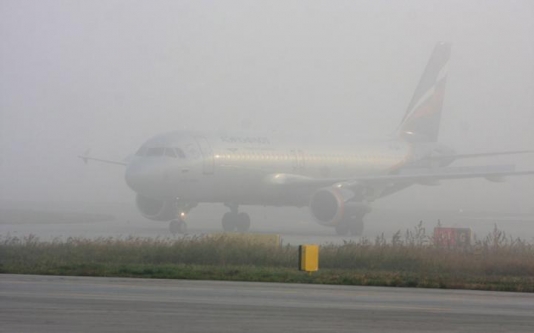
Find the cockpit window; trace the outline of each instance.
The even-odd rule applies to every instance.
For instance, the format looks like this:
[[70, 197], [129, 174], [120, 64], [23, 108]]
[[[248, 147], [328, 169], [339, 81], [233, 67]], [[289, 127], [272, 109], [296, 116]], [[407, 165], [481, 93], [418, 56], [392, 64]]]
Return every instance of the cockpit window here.
[[174, 148], [175, 151], [177, 156], [182, 159], [184, 159], [186, 157], [184, 151], [180, 148]]
[[184, 159], [186, 158], [184, 151], [180, 148], [162, 147], [154, 147], [148, 148], [143, 146], [139, 148], [135, 155], [138, 156], [147, 156], [151, 157], [160, 156], [168, 156], [168, 157]]
[[165, 148], [163, 147], [154, 147], [152, 148], [148, 148], [147, 153], [146, 151], [146, 156], [162, 156], [164, 153]]
[[173, 148], [165, 148], [165, 155], [170, 157], [175, 158], [177, 157], [175, 152]]
[[146, 154], [147, 148], [143, 146], [139, 148], [135, 155], [138, 156], [144, 156]]

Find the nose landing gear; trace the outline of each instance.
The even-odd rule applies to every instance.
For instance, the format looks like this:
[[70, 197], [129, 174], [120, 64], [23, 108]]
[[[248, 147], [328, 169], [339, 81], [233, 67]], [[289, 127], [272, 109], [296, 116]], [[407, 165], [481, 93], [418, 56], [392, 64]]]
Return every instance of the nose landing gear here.
[[185, 221], [186, 216], [189, 211], [197, 205], [196, 203], [182, 203], [178, 202], [178, 215], [176, 219], [170, 221], [169, 226], [170, 231], [173, 235], [180, 234], [185, 234], [187, 231], [187, 225]]
[[170, 231], [173, 235], [180, 234], [185, 234], [187, 230], [187, 225], [185, 221], [183, 219], [179, 218], [180, 219], [177, 219], [170, 221], [169, 225], [169, 229]]
[[246, 232], [250, 229], [251, 222], [250, 218], [248, 214], [244, 212], [238, 212], [238, 206], [234, 204], [226, 204], [224, 205], [230, 208], [230, 212], [225, 213], [222, 218], [222, 226], [224, 231], [229, 232], [237, 231], [238, 232]]

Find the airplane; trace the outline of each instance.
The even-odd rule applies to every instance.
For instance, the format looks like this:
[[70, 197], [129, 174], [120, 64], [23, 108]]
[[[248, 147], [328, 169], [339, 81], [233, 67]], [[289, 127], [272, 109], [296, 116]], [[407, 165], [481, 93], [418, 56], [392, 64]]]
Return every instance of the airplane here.
[[371, 202], [416, 184], [438, 185], [441, 180], [483, 177], [491, 181], [503, 181], [505, 176], [531, 175], [534, 171], [515, 171], [514, 165], [494, 165], [474, 167], [450, 167], [455, 160], [497, 155], [532, 153], [528, 150], [469, 154], [458, 154], [452, 149], [438, 142], [438, 138], [451, 44], [447, 42], [437, 42], [400, 125], [392, 136], [379, 142], [300, 147], [290, 142], [285, 142], [270, 135], [261, 135], [253, 132], [225, 133], [184, 130], [161, 134], [148, 139], [127, 162], [121, 162], [92, 158], [86, 155], [80, 156], [84, 161], [93, 160], [126, 166], [125, 177], [126, 183], [136, 194], [136, 206], [144, 217], [156, 221], [168, 221], [170, 230], [173, 234], [186, 232], [186, 215], [200, 203], [222, 203], [230, 209], [221, 219], [223, 231], [247, 232], [252, 224], [249, 215], [238, 210], [243, 205], [284, 206], [308, 207], [315, 222], [328, 227], [333, 227], [338, 235], [362, 235], [364, 228], [364, 216], [371, 211]]

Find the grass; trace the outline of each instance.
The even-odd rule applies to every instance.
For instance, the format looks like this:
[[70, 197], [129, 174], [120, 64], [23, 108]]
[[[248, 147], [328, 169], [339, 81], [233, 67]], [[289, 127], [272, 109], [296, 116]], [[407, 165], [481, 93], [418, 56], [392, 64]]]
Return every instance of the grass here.
[[196, 237], [179, 239], [145, 238], [102, 238], [91, 240], [80, 238], [57, 239], [52, 241], [40, 241], [35, 235], [23, 238], [11, 237], [0, 237], [0, 273], [135, 277], [181, 279], [199, 279], [334, 284], [409, 287], [492, 290], [534, 292], [534, 245], [517, 238], [507, 237], [505, 233], [497, 229], [480, 240], [475, 239], [472, 246], [461, 248], [445, 248], [436, 245], [432, 237], [428, 236], [421, 223], [415, 229], [397, 232], [390, 241], [381, 236], [373, 240], [364, 238], [339, 245], [325, 245], [320, 248], [320, 271], [310, 275], [297, 270], [298, 251], [296, 246], [269, 246], [226, 237]]

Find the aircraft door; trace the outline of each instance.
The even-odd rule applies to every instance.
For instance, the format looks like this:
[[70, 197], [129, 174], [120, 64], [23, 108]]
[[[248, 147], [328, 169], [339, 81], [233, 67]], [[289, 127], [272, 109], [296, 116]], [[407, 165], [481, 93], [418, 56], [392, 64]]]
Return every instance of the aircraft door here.
[[201, 152], [203, 156], [203, 173], [206, 174], [213, 174], [214, 170], [214, 160], [213, 151], [209, 143], [205, 137], [194, 137], [197, 142], [200, 148]]

